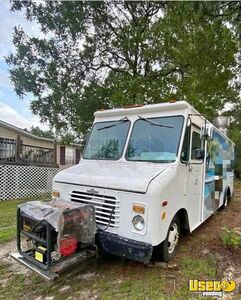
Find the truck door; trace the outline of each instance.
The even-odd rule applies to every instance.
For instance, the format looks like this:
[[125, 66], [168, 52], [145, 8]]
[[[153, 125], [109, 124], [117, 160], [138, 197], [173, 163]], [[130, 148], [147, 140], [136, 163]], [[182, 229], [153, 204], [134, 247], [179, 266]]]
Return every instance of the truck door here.
[[189, 162], [187, 165], [187, 192], [188, 206], [191, 213], [189, 217], [193, 228], [199, 225], [202, 219], [202, 209], [203, 187], [203, 171], [204, 165], [202, 161], [195, 158], [195, 150], [199, 149], [203, 149], [202, 141], [200, 137], [200, 129], [192, 124], [190, 132], [190, 147]]
[[227, 140], [222, 137], [215, 129], [213, 135], [206, 143], [206, 156], [205, 171], [204, 194], [203, 216], [203, 220], [205, 220], [216, 211], [221, 204], [222, 204], [224, 191], [227, 184], [227, 168], [229, 160], [228, 159], [232, 155], [227, 155], [229, 148]]

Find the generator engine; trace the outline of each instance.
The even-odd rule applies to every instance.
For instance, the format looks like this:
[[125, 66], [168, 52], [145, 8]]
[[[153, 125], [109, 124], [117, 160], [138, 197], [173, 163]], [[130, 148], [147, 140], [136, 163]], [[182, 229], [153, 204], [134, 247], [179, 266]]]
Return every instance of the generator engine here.
[[45, 269], [49, 269], [55, 265], [55, 264], [69, 256], [74, 255], [94, 245], [96, 229], [95, 216], [95, 210], [93, 206], [74, 202], [57, 199], [49, 202], [32, 201], [19, 205], [17, 215], [17, 243], [18, 251], [22, 256], [38, 266]]

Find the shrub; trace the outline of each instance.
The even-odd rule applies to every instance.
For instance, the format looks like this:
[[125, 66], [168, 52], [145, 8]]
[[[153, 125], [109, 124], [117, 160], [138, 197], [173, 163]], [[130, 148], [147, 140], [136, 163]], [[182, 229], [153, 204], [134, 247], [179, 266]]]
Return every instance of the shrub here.
[[237, 229], [233, 228], [229, 228], [225, 227], [224, 229], [223, 227], [223, 232], [221, 236], [222, 243], [226, 246], [228, 246], [235, 249], [239, 248], [241, 245], [241, 234]]

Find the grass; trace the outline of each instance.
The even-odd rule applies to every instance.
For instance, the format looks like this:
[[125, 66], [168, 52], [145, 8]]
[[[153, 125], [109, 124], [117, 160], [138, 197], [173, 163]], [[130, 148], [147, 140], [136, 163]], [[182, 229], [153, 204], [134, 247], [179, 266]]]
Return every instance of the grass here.
[[[32, 198], [16, 199], [10, 200], [0, 201], [0, 244], [9, 241], [15, 237], [16, 233], [16, 216], [17, 206], [27, 201], [33, 200], [33, 196]], [[49, 194], [47, 195], [34, 197], [34, 200], [43, 200], [50, 196]]]
[[[54, 300], [65, 299], [72, 295], [76, 299], [95, 299], [93, 298], [106, 300], [117, 299], [143, 300], [146, 299], [170, 300], [203, 299], [203, 297], [196, 294], [191, 294], [188, 289], [188, 279], [213, 279], [218, 280], [222, 278], [216, 259], [210, 254], [197, 256], [190, 251], [190, 247], [194, 247], [198, 240], [194, 233], [188, 240], [188, 244], [180, 246], [180, 253], [175, 261], [179, 266], [180, 270], [166, 270], [156, 267], [152, 268], [148, 268], [142, 264], [128, 261], [123, 261], [119, 258], [115, 257], [108, 258], [103, 261], [93, 261], [79, 269], [75, 268], [74, 274], [64, 274], [55, 282], [47, 282], [36, 274], [31, 272], [24, 274], [20, 274], [13, 271], [10, 263], [1, 262], [0, 269], [0, 299], [33, 299], [40, 296], [43, 298], [47, 296], [54, 296]], [[30, 199], [23, 199], [0, 202], [0, 243], [11, 239], [15, 236], [16, 212], [17, 205]], [[81, 274], [93, 273], [97, 274], [87, 280], [81, 278]], [[70, 289], [63, 293], [59, 293], [59, 289], [66, 285], [70, 286]], [[6, 279], [6, 282], [1, 287], [1, 279]], [[208, 241], [208, 234], [204, 239]], [[214, 298], [205, 297], [206, 300]]]
[[239, 233], [233, 228], [229, 228], [226, 227], [222, 228], [221, 240], [224, 245], [232, 248], [237, 249], [241, 246], [241, 238], [240, 233]]
[[[218, 270], [214, 257], [210, 255], [206, 257], [198, 259], [194, 259], [190, 257], [184, 257], [180, 258], [180, 282], [172, 297], [170, 299], [176, 300], [177, 299], [203, 299], [203, 297], [196, 294], [191, 294], [188, 289], [188, 285], [187, 283], [189, 279], [197, 279], [201, 280], [214, 279], [216, 280], [221, 279], [221, 275]], [[208, 300], [212, 298], [206, 297], [204, 298]]]
[[[33, 299], [41, 295], [43, 298], [47, 296], [54, 296], [54, 300], [67, 299], [70, 295], [77, 299], [95, 299], [110, 300], [115, 299], [142, 300], [146, 299], [161, 300], [175, 300], [200, 299], [197, 294], [192, 295], [188, 289], [188, 279], [219, 279], [215, 260], [210, 256], [200, 259], [194, 259], [185, 255], [180, 258], [178, 262], [180, 270], [167, 270], [157, 267], [149, 268], [140, 263], [128, 261], [124, 261], [117, 257], [110, 256], [103, 260], [92, 261], [81, 269], [75, 269], [73, 274], [64, 274], [55, 282], [47, 282], [43, 279], [34, 273], [27, 274], [23, 275], [10, 272], [12, 266], [2, 264], [0, 267], [0, 278], [8, 278], [7, 284], [1, 290], [0, 299], [21, 299], [24, 297], [28, 299]], [[94, 276], [87, 280], [81, 278], [81, 274], [94, 273]], [[67, 285], [71, 288], [63, 293], [58, 292], [60, 288]]]
[[101, 299], [113, 299], [113, 297], [116, 299], [166, 299], [164, 290], [165, 282], [165, 278], [160, 276], [160, 270], [156, 269], [145, 269], [137, 271], [135, 275], [131, 272], [126, 274], [126, 278], [122, 278], [121, 280], [118, 280], [118, 273], [112, 275], [116, 280], [111, 280], [105, 283], [106, 284], [99, 287], [101, 294]]
[[236, 179], [234, 182], [234, 186], [235, 188], [239, 188], [240, 190], [241, 186], [241, 180]]
[[193, 260], [192, 258], [186, 257], [188, 258], [185, 257], [180, 260], [180, 263], [182, 267], [182, 274], [186, 277], [190, 279], [196, 279], [198, 276], [198, 279], [208, 278], [212, 279], [217, 277], [217, 270], [215, 264], [215, 262], [212, 256], [209, 256], [205, 259], [197, 259]]
[[[96, 262], [92, 262], [82, 271], [77, 272], [74, 276], [65, 275], [55, 282], [47, 282], [35, 274], [28, 275], [9, 273], [10, 266], [2, 264], [0, 267], [0, 276], [8, 279], [6, 286], [1, 289], [0, 299], [21, 299], [24, 297], [28, 299], [33, 299], [41, 295], [43, 298], [47, 296], [54, 296], [54, 300], [63, 299], [67, 299], [70, 295], [75, 297], [74, 299], [82, 298], [87, 299], [94, 299], [97, 295], [96, 299], [109, 300], [116, 299], [145, 300], [143, 299], [160, 300], [173, 300], [200, 299], [197, 294], [191, 295], [188, 289], [188, 279], [193, 278], [198, 279], [204, 277], [208, 279], [216, 274], [215, 266], [211, 264], [209, 260], [195, 260], [184, 258], [181, 262], [180, 267], [180, 271], [169, 271], [168, 276], [172, 275], [172, 279], [168, 278], [167, 271], [160, 268], [148, 268], [141, 264], [136, 264], [132, 262], [127, 262], [124, 264], [116, 257], [112, 261]], [[97, 275], [88, 280], [83, 280], [78, 276], [86, 272], [96, 272]], [[69, 290], [63, 293], [59, 293], [59, 289], [66, 285], [70, 286]]]

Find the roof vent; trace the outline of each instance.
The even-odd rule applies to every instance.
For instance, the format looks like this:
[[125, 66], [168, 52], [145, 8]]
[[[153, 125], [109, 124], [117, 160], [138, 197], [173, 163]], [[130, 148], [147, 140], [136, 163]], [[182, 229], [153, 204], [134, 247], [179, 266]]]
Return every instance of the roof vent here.
[[213, 121], [214, 126], [216, 126], [219, 130], [221, 132], [226, 135], [228, 134], [228, 128], [230, 125], [230, 118], [225, 116], [220, 116], [216, 117]]

